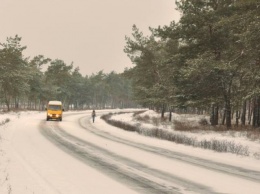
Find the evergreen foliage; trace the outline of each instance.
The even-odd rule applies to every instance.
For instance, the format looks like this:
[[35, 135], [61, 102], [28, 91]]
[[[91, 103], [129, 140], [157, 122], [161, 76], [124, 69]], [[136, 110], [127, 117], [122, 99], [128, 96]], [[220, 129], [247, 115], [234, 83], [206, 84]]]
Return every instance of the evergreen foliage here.
[[[23, 51], [27, 48], [20, 45], [21, 37], [17, 36], [8, 38], [7, 39], [6, 43], [0, 43], [0, 107], [8, 110], [22, 108], [38, 110], [43, 110], [49, 100], [58, 100], [62, 101], [66, 109], [106, 108], [122, 108], [135, 106], [131, 99], [131, 90], [130, 81], [126, 80], [123, 76], [114, 72], [106, 74], [101, 71], [88, 77], [89, 76], [84, 77], [82, 76], [78, 67], [74, 68], [73, 63], [69, 65], [60, 59], [52, 60], [41, 55], [36, 56], [31, 59], [23, 57]], [[48, 65], [47, 70], [43, 71], [43, 65]]]
[[[126, 42], [125, 51], [136, 66], [124, 73], [133, 80], [133, 89], [135, 98], [141, 103], [146, 106], [161, 107], [165, 106], [179, 108], [194, 108], [192, 109], [211, 111], [212, 116], [211, 121], [212, 125], [218, 124], [219, 109], [223, 111], [223, 123], [226, 123], [227, 127], [231, 127], [231, 120], [234, 112], [239, 116], [242, 110], [246, 111], [244, 107], [246, 102], [251, 109], [253, 116], [253, 122], [256, 127], [260, 125], [259, 119], [260, 115], [258, 99], [259, 93], [259, 66], [260, 62], [259, 58], [260, 44], [259, 38], [260, 32], [260, 3], [255, 0], [246, 1], [242, 0], [233, 1], [233, 0], [218, 1], [214, 0], [176, 0], [176, 4], [182, 15], [178, 23], [172, 22], [169, 26], [159, 27], [155, 29], [151, 29], [151, 35], [145, 38], [136, 26], [133, 27], [133, 37], [126, 37]], [[255, 101], [248, 101], [257, 98]]]
[[[260, 3], [256, 0], [176, 0], [177, 9], [181, 12], [181, 18], [177, 23], [173, 21], [167, 26], [150, 28], [151, 35], [145, 36], [134, 24], [132, 37], [126, 37], [125, 52], [135, 66], [120, 74], [113, 72], [105, 74], [102, 70], [90, 76], [82, 76], [78, 67], [74, 68], [73, 63], [68, 65], [61, 59], [52, 60], [41, 55], [36, 56], [31, 59], [24, 57], [23, 52], [27, 47], [20, 45], [21, 39], [18, 35], [7, 38], [6, 43], [0, 43], [0, 105], [9, 110], [13, 108], [25, 108], [43, 110], [46, 103], [50, 100], [62, 100], [66, 109], [103, 108], [120, 108], [136, 106], [132, 100], [146, 107], [150, 107], [162, 110], [162, 118], [166, 107], [170, 110], [187, 110], [192, 109], [198, 112], [207, 111], [211, 116], [211, 125], [223, 123], [230, 129], [232, 116], [236, 115], [236, 125], [241, 118], [241, 124], [251, 124], [256, 127], [260, 127], [260, 75], [259, 71], [260, 61]], [[42, 70], [44, 65], [48, 65], [47, 71]], [[220, 115], [223, 120], [219, 121]]]

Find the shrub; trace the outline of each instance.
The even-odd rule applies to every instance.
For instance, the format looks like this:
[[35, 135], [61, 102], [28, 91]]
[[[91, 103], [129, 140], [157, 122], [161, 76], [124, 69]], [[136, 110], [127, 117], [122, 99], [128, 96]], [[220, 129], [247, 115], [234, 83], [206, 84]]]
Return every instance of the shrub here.
[[253, 155], [256, 159], [260, 160], [260, 153], [254, 153]]
[[199, 124], [204, 126], [209, 124], [206, 118], [201, 118], [198, 123], [199, 123]]
[[225, 152], [234, 153], [234, 154], [247, 156], [249, 155], [249, 151], [247, 146], [243, 146], [240, 144], [236, 144], [232, 141], [222, 140], [210, 139], [212, 140], [204, 140], [200, 141], [198, 145], [195, 146], [197, 147], [201, 147], [201, 148], [213, 150], [219, 152]]
[[160, 122], [161, 122], [159, 118], [155, 117], [152, 117], [152, 122], [155, 126], [159, 126]]
[[187, 131], [198, 130], [199, 128], [199, 127], [187, 121], [185, 122], [174, 120], [174, 130], [179, 131]]
[[[110, 119], [112, 115], [111, 112], [110, 114], [101, 116], [101, 118], [107, 122], [107, 123], [125, 130], [130, 131], [134, 131], [145, 136], [155, 137], [177, 143], [195, 147], [200, 147], [200, 148], [213, 150], [217, 152], [226, 152], [233, 153], [239, 155], [247, 156], [249, 155], [249, 151], [247, 146], [244, 146], [240, 144], [236, 144], [236, 143], [232, 141], [212, 139], [208, 140], [202, 140], [198, 141], [195, 137], [190, 137], [182, 133], [178, 133], [171, 131], [164, 130], [157, 127], [150, 129], [146, 128], [142, 128], [140, 124], [135, 125], [131, 125], [123, 122], [121, 121], [112, 120]], [[182, 131], [188, 131], [196, 129], [199, 127], [191, 125], [190, 123], [186, 123], [178, 121], [174, 121], [175, 127], [175, 129]], [[254, 156], [255, 158], [260, 157], [260, 154], [255, 153]]]
[[147, 124], [150, 120], [150, 116], [148, 115], [146, 115], [142, 117], [140, 115], [136, 115], [134, 118], [138, 121], [147, 122]]
[[11, 121], [9, 120], [11, 119], [7, 118], [6, 119], [1, 122], [0, 121], [0, 126], [6, 124], [7, 123]]
[[260, 138], [260, 131], [255, 129], [256, 130], [251, 130], [246, 132], [246, 137], [252, 140], [252, 141], [259, 140]]
[[133, 117], [134, 117], [147, 111], [145, 110], [141, 110], [143, 111], [138, 111], [134, 112]]

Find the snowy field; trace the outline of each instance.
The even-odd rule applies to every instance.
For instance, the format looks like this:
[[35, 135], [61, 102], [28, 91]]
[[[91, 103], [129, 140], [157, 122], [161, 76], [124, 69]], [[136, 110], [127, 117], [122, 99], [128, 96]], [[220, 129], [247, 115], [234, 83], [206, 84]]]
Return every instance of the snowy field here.
[[[91, 111], [77, 112], [65, 112], [63, 122], [45, 121], [46, 112], [25, 112], [0, 114], [0, 194], [47, 194], [58, 193], [65, 194], [70, 193], [77, 194], [122, 193], [126, 194], [137, 193], [238, 193], [260, 193], [260, 160], [253, 155], [260, 152], [260, 145], [259, 140], [251, 141], [241, 134], [207, 132], [185, 133], [187, 135], [194, 136], [198, 139], [227, 139], [247, 146], [251, 154], [247, 156], [241, 156], [229, 153], [218, 153], [213, 151], [196, 148], [154, 138], [143, 136], [133, 132], [129, 132], [110, 126], [100, 119], [101, 115], [110, 112], [106, 110], [97, 112], [98, 116], [93, 124], [90, 117]], [[139, 121], [133, 120], [132, 113], [116, 115], [112, 118], [136, 125]], [[178, 133], [184, 133], [174, 131], [174, 126], [161, 125], [157, 126]], [[154, 127], [152, 123], [139, 123], [138, 125], [145, 128]], [[146, 111], [143, 116], [148, 113], [150, 117], [158, 117], [154, 112]], [[185, 118], [196, 122], [197, 118], [186, 114]], [[184, 119], [182, 115], [173, 114], [174, 119]]]

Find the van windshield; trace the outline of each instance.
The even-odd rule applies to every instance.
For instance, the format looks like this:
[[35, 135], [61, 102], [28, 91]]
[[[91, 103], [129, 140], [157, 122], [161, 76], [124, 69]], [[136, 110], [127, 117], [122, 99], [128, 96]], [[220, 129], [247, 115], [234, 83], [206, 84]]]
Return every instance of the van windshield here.
[[59, 105], [49, 105], [49, 110], [61, 110], [61, 106]]

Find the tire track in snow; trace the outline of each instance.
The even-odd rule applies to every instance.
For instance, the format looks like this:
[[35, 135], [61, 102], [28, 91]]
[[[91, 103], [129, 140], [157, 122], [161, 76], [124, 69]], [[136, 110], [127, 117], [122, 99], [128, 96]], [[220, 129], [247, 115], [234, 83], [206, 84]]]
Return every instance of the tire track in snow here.
[[[61, 149], [77, 158], [88, 165], [104, 173], [118, 181], [141, 193], [163, 193], [202, 193], [214, 193], [211, 189], [205, 186], [194, 183], [168, 173], [153, 169], [132, 160], [125, 158], [93, 144], [78, 138], [68, 133], [59, 127], [58, 123], [54, 122], [47, 125], [42, 123], [40, 128], [40, 132], [48, 139]], [[113, 137], [111, 141], [114, 141]]]
[[87, 126], [83, 125], [86, 121], [85, 117], [81, 117], [79, 120], [79, 125], [87, 131], [96, 135], [100, 137], [126, 145], [134, 147], [142, 150], [145, 151], [172, 159], [178, 160], [183, 162], [201, 167], [218, 172], [221, 172], [229, 175], [234, 176], [252, 181], [259, 183], [260, 183], [260, 172], [247, 169], [240, 167], [230, 165], [216, 162], [196, 157], [172, 151], [165, 149], [136, 142], [135, 142], [115, 136], [112, 135], [99, 129], [92, 125], [90, 120], [87, 121]]

